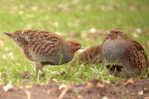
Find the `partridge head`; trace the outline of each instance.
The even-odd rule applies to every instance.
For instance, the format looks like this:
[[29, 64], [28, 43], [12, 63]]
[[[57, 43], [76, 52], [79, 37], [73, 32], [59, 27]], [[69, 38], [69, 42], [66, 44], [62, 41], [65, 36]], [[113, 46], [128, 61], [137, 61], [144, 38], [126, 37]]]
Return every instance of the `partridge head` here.
[[141, 44], [136, 41], [135, 41], [128, 37], [122, 32], [118, 30], [112, 30], [107, 36], [102, 45], [102, 59], [104, 63], [108, 69], [110, 73], [116, 76], [131, 77], [133, 77], [145, 72], [148, 66], [148, 61], [147, 56], [144, 50], [144, 49]]
[[19, 47], [23, 49], [24, 53], [25, 54], [27, 58], [36, 63], [36, 68], [38, 71], [41, 70], [44, 65], [59, 65], [67, 63], [72, 60], [73, 57], [76, 51], [80, 49], [81, 47], [80, 43], [73, 41], [66, 41], [60, 36], [50, 32], [48, 32], [37, 30], [22, 30], [12, 33], [4, 33], [16, 42], [19, 46]]

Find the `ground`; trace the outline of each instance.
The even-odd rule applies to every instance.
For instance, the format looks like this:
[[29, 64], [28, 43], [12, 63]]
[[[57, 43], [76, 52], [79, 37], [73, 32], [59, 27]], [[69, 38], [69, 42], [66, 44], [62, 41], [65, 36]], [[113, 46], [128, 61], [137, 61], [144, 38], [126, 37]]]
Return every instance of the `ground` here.
[[129, 79], [129, 80], [121, 82], [116, 84], [112, 84], [106, 81], [97, 80], [93, 80], [85, 83], [62, 83], [53, 81], [49, 81], [49, 84], [43, 85], [40, 84], [36, 85], [29, 86], [25, 88], [21, 88], [16, 86], [13, 87], [7, 91], [4, 91], [3, 89], [5, 85], [1, 85], [0, 88], [0, 99], [149, 99], [149, 79], [145, 79], [135, 80]]

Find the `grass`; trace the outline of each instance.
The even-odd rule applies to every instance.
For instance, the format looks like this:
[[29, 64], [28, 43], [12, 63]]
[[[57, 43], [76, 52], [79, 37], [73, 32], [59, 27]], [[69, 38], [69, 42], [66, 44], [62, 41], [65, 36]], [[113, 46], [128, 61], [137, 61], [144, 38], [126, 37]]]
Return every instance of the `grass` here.
[[107, 74], [103, 68], [102, 65], [96, 66], [89, 65], [89, 66], [77, 63], [77, 62], [73, 64], [69, 63], [62, 66], [52, 67], [54, 66], [47, 66], [43, 69], [46, 73], [46, 77], [40, 78], [39, 80], [35, 80], [33, 76], [26, 78], [28, 74], [35, 75], [34, 65], [30, 60], [26, 59], [21, 51], [14, 43], [14, 42], [4, 35], [3, 32], [11, 32], [22, 29], [38, 29], [48, 31], [55, 32], [65, 37], [65, 39], [72, 39], [80, 41], [83, 46], [86, 47], [92, 46], [97, 44], [101, 44], [102, 40], [103, 40], [104, 36], [97, 33], [91, 35], [90, 31], [94, 29], [98, 32], [107, 31], [116, 28], [126, 31], [131, 37], [143, 44], [148, 53], [149, 47], [149, 15], [148, 10], [149, 12], [149, 0], [124, 0], [126, 1], [118, 0], [1, 0], [0, 3], [0, 82], [6, 83], [21, 84], [28, 83], [26, 84], [39, 83], [45, 83], [49, 81], [47, 80], [53, 79], [66, 82], [83, 82], [95, 78], [107, 80], [119, 80]]

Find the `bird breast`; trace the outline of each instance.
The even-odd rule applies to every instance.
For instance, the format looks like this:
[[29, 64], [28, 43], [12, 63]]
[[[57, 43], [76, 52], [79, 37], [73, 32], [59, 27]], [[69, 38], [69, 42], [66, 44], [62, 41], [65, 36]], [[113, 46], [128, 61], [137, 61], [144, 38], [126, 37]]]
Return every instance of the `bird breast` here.
[[102, 48], [102, 57], [104, 61], [107, 61], [105, 62], [110, 64], [113, 63], [123, 63], [124, 62], [126, 57], [125, 58], [126, 55], [125, 54], [127, 47], [128, 49], [128, 44], [126, 43], [129, 43], [125, 40], [107, 40], [103, 43]]

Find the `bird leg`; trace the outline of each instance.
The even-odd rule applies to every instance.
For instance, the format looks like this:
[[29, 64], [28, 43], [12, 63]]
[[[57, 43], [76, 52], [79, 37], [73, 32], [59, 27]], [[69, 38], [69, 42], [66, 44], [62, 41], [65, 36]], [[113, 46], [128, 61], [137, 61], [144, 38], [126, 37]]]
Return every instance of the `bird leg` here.
[[39, 76], [44, 76], [43, 69], [43, 65], [40, 63], [36, 63], [36, 74], [37, 78]]

